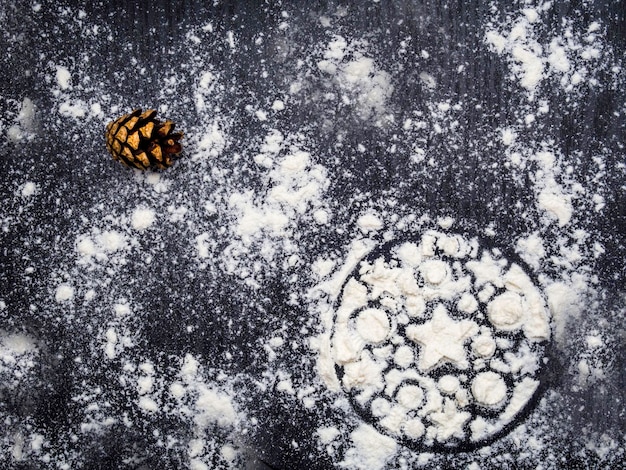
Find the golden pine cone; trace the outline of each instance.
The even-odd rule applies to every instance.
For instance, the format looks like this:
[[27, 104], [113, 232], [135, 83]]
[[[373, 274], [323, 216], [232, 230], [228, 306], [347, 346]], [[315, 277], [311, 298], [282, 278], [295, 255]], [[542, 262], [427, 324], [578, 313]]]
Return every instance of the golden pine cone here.
[[122, 116], [106, 126], [106, 145], [114, 160], [119, 161], [125, 165], [143, 170], [150, 168], [164, 169], [171, 166], [175, 158], [181, 151], [182, 147], [179, 141], [183, 136], [183, 132], [173, 132], [175, 125], [172, 121], [167, 120], [163, 123], [155, 118], [157, 111], [149, 109], [144, 112], [140, 109], [136, 109], [130, 113]]

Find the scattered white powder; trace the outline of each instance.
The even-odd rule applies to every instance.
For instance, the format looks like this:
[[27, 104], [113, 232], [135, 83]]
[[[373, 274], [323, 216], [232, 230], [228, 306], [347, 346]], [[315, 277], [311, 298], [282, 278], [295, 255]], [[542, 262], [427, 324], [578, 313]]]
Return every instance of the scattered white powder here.
[[[577, 18], [562, 17], [559, 4], [532, 0], [510, 6], [490, 5], [491, 18], [477, 18], [481, 48], [495, 52], [513, 81], [500, 89], [527, 104], [499, 113], [496, 128], [483, 127], [466, 142], [467, 109], [484, 109], [471, 90], [459, 97], [435, 65], [441, 51], [407, 34], [388, 55], [384, 51], [395, 35], [382, 31], [353, 37], [346, 23], [355, 20], [355, 7], [335, 7], [313, 23], [324, 33], [302, 48], [292, 10], [281, 11], [273, 34], [256, 34], [249, 45], [244, 29], [225, 28], [216, 20], [190, 28], [167, 52], [184, 61], [164, 72], [156, 96], [161, 114], [173, 116], [185, 134], [184, 158], [168, 172], [101, 172], [92, 143], [107, 121], [132, 106], [98, 69], [99, 45], [117, 37], [114, 29], [84, 11], [67, 8], [45, 11], [59, 38], [68, 32], [85, 43], [78, 57], [65, 57], [63, 48], [48, 57], [32, 43], [42, 63], [23, 73], [35, 73], [50, 96], [8, 97], [9, 108], [0, 125], [15, 153], [0, 227], [10, 244], [25, 306], [10, 291], [0, 303], [0, 312], [9, 322], [0, 333], [0, 395], [16, 401], [18, 413], [7, 407], [1, 460], [11, 465], [68, 469], [89, 466], [90, 446], [126, 435], [119, 428], [146, 437], [124, 455], [124, 466], [174, 465], [190, 469], [242, 468], [255, 453], [271, 457], [280, 444], [299, 457], [317, 459], [321, 452], [332, 465], [348, 469], [436, 467], [483, 468], [514, 466], [555, 468], [567, 464], [567, 457], [598, 458], [609, 467], [624, 455], [623, 436], [598, 422], [589, 402], [579, 406], [565, 393], [602, 392], [613, 370], [620, 315], [595, 292], [614, 234], [596, 233], [586, 222], [607, 216], [615, 202], [604, 181], [625, 168], [592, 145], [579, 155], [575, 135], [567, 152], [552, 130], [554, 112], [574, 121], [592, 92], [620, 86], [621, 52], [609, 50], [604, 23], [586, 2]], [[511, 176], [511, 207], [496, 198], [479, 214], [488, 221], [477, 229], [489, 242], [453, 230], [462, 213], [441, 217], [439, 201], [421, 204], [421, 189], [443, 190], [442, 181], [455, 181], [470, 160], [488, 177]], [[34, 146], [40, 123], [47, 134], [66, 136], [63, 156], [81, 161], [80, 176], [104, 182], [79, 205], [72, 199], [76, 175], [50, 186], [41, 172], [42, 149]], [[60, 360], [74, 364], [66, 426], [43, 428], [19, 401], [47, 399], [47, 369]], [[552, 336], [564, 367], [563, 386], [553, 385], [522, 424], [517, 419], [537, 395], [547, 366], [546, 345]], [[273, 61], [262, 60], [241, 76], [225, 70], [218, 57], [240, 65], [239, 54], [273, 50]], [[290, 419], [306, 409], [308, 434], [266, 436], [285, 415]], [[152, 71], [134, 54], [128, 53], [132, 81], [148, 81]], [[411, 76], [420, 92], [419, 107], [397, 93]], [[501, 212], [521, 219], [512, 234], [498, 225]], [[356, 119], [366, 132], [353, 142], [347, 117]], [[441, 149], [453, 150], [458, 164], [443, 168]], [[63, 223], [42, 226], [41, 207]], [[569, 427], [578, 412], [585, 423], [581, 433]], [[409, 180], [414, 207], [402, 206]], [[516, 199], [516, 184], [525, 184], [528, 199]], [[476, 452], [444, 455], [463, 446], [480, 448]], [[127, 83], [123, 66], [115, 71], [115, 83]], [[5, 38], [20, 44], [9, 20]], [[34, 253], [51, 253], [44, 270]], [[458, 63], [450, 71], [467, 74], [470, 64]], [[69, 338], [50, 337], [60, 324]], [[366, 187], [370, 171], [383, 182]], [[393, 173], [399, 161], [407, 181]], [[27, 239], [15, 227], [34, 228]], [[424, 230], [432, 215], [438, 230]], [[490, 162], [492, 144], [502, 153]], [[424, 39], [437, 31], [424, 24]], [[81, 156], [74, 155], [73, 142], [81, 143]], [[307, 116], [304, 125], [293, 118], [301, 112]], [[620, 122], [619, 105], [610, 119]], [[35, 2], [33, 15], [46, 8]], [[508, 257], [513, 248], [521, 261]]]
[[65, 117], [72, 117], [76, 119], [83, 118], [87, 115], [88, 112], [86, 103], [82, 100], [70, 101], [69, 100], [60, 104], [59, 109], [59, 114]]
[[518, 239], [516, 246], [516, 250], [522, 257], [524, 261], [536, 270], [540, 267], [542, 261], [546, 255], [546, 253], [543, 241], [536, 232], [527, 237]]
[[[537, 2], [539, 7], [522, 9], [514, 19], [492, 25], [485, 33], [485, 40], [493, 51], [509, 60], [512, 74], [519, 80], [519, 84], [528, 91], [532, 99], [543, 80], [555, 74], [559, 80], [555, 82], [567, 91], [571, 91], [582, 84], [591, 61], [597, 61], [602, 55], [599, 43], [600, 35], [588, 35], [580, 24], [564, 17], [557, 36], [552, 32], [544, 37], [541, 33], [545, 25], [541, 20], [554, 5], [550, 2]], [[600, 27], [598, 22], [592, 22], [589, 27], [596, 25]]]
[[553, 316], [555, 328], [555, 336], [556, 340], [561, 342], [565, 340], [565, 329], [568, 322], [576, 318], [581, 314], [579, 292], [570, 285], [560, 282], [555, 282], [545, 288], [550, 310]]
[[350, 44], [343, 36], [335, 36], [328, 44], [323, 59], [317, 63], [319, 70], [334, 77], [344, 95], [342, 97], [343, 103], [355, 105], [358, 116], [365, 120], [374, 117], [381, 117], [386, 111], [386, 104], [394, 90], [389, 74], [378, 67], [373, 59], [364, 55], [359, 49], [359, 43]]
[[192, 160], [195, 161], [217, 157], [224, 149], [226, 145], [226, 141], [224, 133], [219, 122], [213, 122], [205, 132], [201, 135], [197, 144], [197, 151], [193, 153]]

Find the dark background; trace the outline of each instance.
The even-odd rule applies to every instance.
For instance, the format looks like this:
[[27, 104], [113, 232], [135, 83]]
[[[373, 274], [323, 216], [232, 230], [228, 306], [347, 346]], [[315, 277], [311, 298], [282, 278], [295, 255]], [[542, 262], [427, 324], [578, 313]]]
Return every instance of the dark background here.
[[[390, 72], [394, 90], [389, 106], [398, 124], [421, 110], [430, 119], [426, 103], [450, 99], [465, 103], [456, 115], [461, 127], [454, 133], [439, 135], [427, 130], [403, 136], [396, 126], [374, 126], [362, 122], [349, 106], [330, 106], [317, 97], [325, 82], [313, 76], [273, 124], [285, 133], [303, 130], [315, 139], [315, 158], [327, 168], [332, 183], [325, 196], [335, 202], [332, 227], [297, 234], [310, 259], [334, 246], [338, 252], [353, 239], [355, 219], [367, 208], [387, 210], [386, 200], [395, 199], [394, 211], [454, 217], [466, 233], [479, 233], [488, 225], [506, 250], [516, 238], [541, 229], [549, 255], [558, 255], [563, 233], [537, 221], [530, 176], [502, 166], [503, 143], [487, 139], [490, 130], [522, 120], [528, 99], [510, 79], [507, 63], [483, 45], [484, 20], [492, 11], [486, 2], [269, 2], [229, 1], [207, 6], [198, 1], [158, 2], [146, 6], [138, 2], [93, 2], [82, 7], [86, 14], [82, 24], [61, 13], [65, 2], [45, 3], [36, 15], [29, 2], [11, 2], [3, 8], [1, 106], [9, 122], [24, 96], [31, 97], [40, 111], [34, 139], [23, 145], [3, 141], [0, 151], [0, 186], [6, 230], [0, 232], [0, 297], [9, 307], [0, 312], [0, 329], [28, 332], [46, 344], [39, 380], [16, 392], [0, 389], [0, 411], [24, 417], [60, 439], [78, 418], [81, 408], [70, 399], [86, 382], [106, 386], [117, 410], [129, 408], [122, 387], [115, 384], [115, 371], [89, 362], [80, 367], [72, 358], [94, 355], [89, 336], [77, 333], [99, 331], [107, 305], [76, 306], [69, 317], [48, 304], [60, 274], [73, 265], [68, 259], [80, 215], [98, 216], [99, 205], [131, 209], [138, 198], [128, 176], [104, 152], [102, 125], [83, 125], [49, 112], [58, 105], [44, 77], [51, 74], [51, 64], [65, 64], [93, 82], [73, 83], [75, 93], [108, 95], [108, 103], [128, 110], [167, 101], [171, 114], [193, 142], [194, 115], [192, 97], [198, 50], [182, 46], [188, 28], [212, 21], [214, 32], [205, 32], [204, 62], [213, 64], [227, 90], [215, 111], [231, 121], [234, 140], [218, 158], [221, 166], [236, 165], [232, 175], [250, 187], [263, 188], [264, 182], [251, 159], [238, 158], [264, 131], [245, 106], [252, 102], [269, 107], [278, 90], [285, 90], [295, 77], [294, 58], [306, 57], [331, 37], [316, 19], [325, 14], [335, 19], [331, 30], [348, 38], [365, 38], [380, 69]], [[586, 88], [574, 96], [544, 79], [539, 95], [550, 103], [549, 114], [517, 136], [521, 142], [553, 141], [584, 187], [590, 185], [598, 171], [590, 156], [601, 155], [606, 167], [602, 182], [607, 207], [597, 214], [582, 200], [570, 225], [588, 231], [606, 252], [590, 263], [599, 280], [592, 298], [584, 299], [586, 315], [572, 330], [577, 335], [603, 317], [616, 333], [609, 345], [614, 354], [605, 358], [609, 377], [601, 386], [573, 392], [569, 371], [576, 362], [576, 341], [566, 344], [551, 362], [547, 387], [561, 392], [557, 404], [545, 409], [546, 421], [566, 411], [569, 432], [554, 437], [551, 452], [569, 461], [570, 468], [606, 468], [618, 462], [569, 445], [582, 426], [624, 434], [624, 313], [626, 237], [624, 71], [616, 75], [608, 66], [594, 72], [603, 86]], [[315, 328], [304, 306], [288, 305], [290, 272], [264, 272], [259, 280], [264, 294], [223, 273], [221, 265], [209, 267], [211, 281], [196, 272], [194, 260], [179, 250], [185, 231], [164, 221], [167, 237], [158, 238], [147, 251], [155, 258], [150, 267], [141, 263], [141, 252], [110, 279], [104, 272], [81, 278], [82, 287], [109, 278], [110, 299], [126, 295], [145, 308], [138, 321], [145, 355], [166, 369], [175, 357], [188, 352], [211, 357], [231, 374], [260, 374], [265, 367], [255, 339], [283, 324], [295, 336], [303, 324]], [[263, 468], [262, 459], [277, 468], [329, 468], [333, 464], [306, 431], [343, 417], [337, 412], [293, 408], [269, 390], [245, 398], [264, 424], [250, 431], [243, 443], [250, 447], [250, 467]], [[145, 429], [176, 429], [181, 436], [188, 434], [185, 423], [154, 420], [141, 428], [112, 427], [107, 434], [75, 444], [85, 468], [126, 468], [121, 459], [133, 453], [145, 455], [144, 468], [180, 468], [184, 461], [179, 452], [164, 452]], [[557, 2], [542, 20], [544, 34], [559, 30], [563, 16], [587, 24], [590, 18], [601, 18], [614, 63], [622, 63], [626, 46], [626, 2], [564, 2]], [[435, 170], [410, 164], [411, 145], [418, 140], [439, 161]], [[23, 213], [22, 199], [13, 197], [25, 175], [40, 185], [39, 194]], [[172, 177], [174, 186], [183, 187], [197, 168], [182, 159]], [[111, 39], [81, 37], [85, 24], [102, 25]], [[190, 201], [203, 191], [218, 191], [219, 180], [189, 188]], [[423, 87], [418, 75], [425, 69], [438, 80], [435, 91]], [[237, 32], [237, 55], [218, 37], [229, 31]], [[237, 343], [232, 360], [220, 362], [224, 344]], [[229, 245], [219, 234], [220, 219], [210, 231], [220, 247]], [[187, 78], [170, 90], [165, 79], [173, 74]], [[287, 31], [277, 29], [283, 9], [290, 14]], [[558, 277], [561, 267], [547, 264], [541, 274]], [[299, 372], [304, 382], [314, 367], [309, 360]], [[409, 38], [408, 53], [398, 55], [399, 43]], [[190, 336], [180, 325], [193, 324], [197, 333]], [[297, 452], [291, 447], [292, 436], [302, 437]], [[429, 58], [416, 61], [423, 49], [429, 50]], [[26, 267], [36, 265], [35, 274], [24, 276]], [[451, 465], [445, 456], [438, 456], [440, 465]], [[363, 155], [356, 150], [360, 143], [368, 149]], [[348, 15], [334, 16], [344, 6]], [[12, 425], [0, 424], [8, 435]], [[262, 45], [253, 43], [263, 33]]]

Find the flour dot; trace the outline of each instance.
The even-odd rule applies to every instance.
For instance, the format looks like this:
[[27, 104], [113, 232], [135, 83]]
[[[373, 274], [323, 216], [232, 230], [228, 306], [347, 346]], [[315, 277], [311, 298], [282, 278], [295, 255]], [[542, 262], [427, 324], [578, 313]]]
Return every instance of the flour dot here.
[[472, 349], [478, 356], [483, 357], [488, 357], [492, 356], [495, 352], [496, 348], [496, 344], [494, 340], [491, 336], [487, 335], [482, 335], [475, 338], [472, 342]]
[[97, 250], [95, 245], [91, 238], [85, 236], [80, 238], [77, 242], [76, 248], [79, 253], [84, 256], [90, 256], [95, 254]]
[[394, 361], [398, 366], [403, 368], [407, 368], [413, 364], [414, 360], [414, 355], [413, 348], [405, 345], [398, 347], [394, 355]]
[[116, 231], [108, 231], [101, 234], [100, 241], [104, 249], [111, 252], [116, 251], [122, 248], [124, 244], [124, 236], [120, 233]]
[[420, 419], [410, 419], [404, 422], [403, 428], [404, 434], [408, 437], [412, 439], [419, 439], [423, 435], [425, 431], [425, 427]]
[[124, 303], [119, 303], [114, 305], [113, 309], [117, 317], [123, 317], [130, 314], [131, 310], [128, 304]]
[[371, 404], [371, 411], [373, 416], [378, 417], [386, 416], [390, 412], [391, 406], [389, 401], [380, 397], [373, 400]]
[[186, 388], [179, 382], [175, 382], [170, 385], [169, 391], [172, 396], [178, 399], [183, 397], [184, 396], [186, 392]]
[[367, 213], [369, 214], [362, 215], [357, 221], [358, 226], [364, 233], [381, 230], [383, 227], [383, 222], [379, 217], [372, 213]]
[[56, 66], [56, 77], [57, 83], [62, 90], [65, 90], [71, 88], [71, 75], [69, 71], [66, 67], [62, 66]]
[[451, 395], [455, 393], [458, 389], [460, 385], [459, 379], [455, 376], [449, 375], [443, 375], [438, 381], [438, 386], [441, 391], [446, 394]]
[[397, 395], [397, 400], [399, 404], [408, 409], [417, 409], [422, 403], [424, 395], [422, 388], [416, 385], [405, 385], [398, 390]]
[[457, 304], [457, 308], [461, 311], [467, 313], [474, 313], [478, 308], [478, 302], [475, 297], [471, 294], [465, 291], [462, 295]]
[[139, 400], [138, 404], [140, 408], [147, 412], [156, 412], [159, 408], [157, 403], [151, 398], [147, 396], [142, 396]]
[[281, 111], [285, 109], [285, 105], [283, 101], [281, 100], [275, 100], [272, 105], [272, 110], [277, 111]]
[[524, 319], [524, 312], [521, 296], [513, 292], [505, 292], [492, 300], [487, 306], [487, 313], [490, 321], [497, 329], [508, 331], [514, 330], [520, 327]]
[[62, 284], [57, 287], [55, 295], [55, 301], [60, 302], [67, 301], [72, 299], [74, 295], [74, 288], [67, 284]]
[[237, 452], [235, 448], [230, 445], [224, 445], [221, 450], [221, 454], [224, 459], [228, 462], [233, 462], [237, 456]]
[[414, 317], [418, 317], [424, 314], [426, 307], [425, 300], [421, 297], [416, 296], [412, 296], [407, 298], [406, 303], [406, 308], [408, 315]]
[[329, 223], [330, 217], [328, 211], [321, 209], [319, 209], [313, 213], [313, 217], [316, 223], [320, 224], [318, 225], [324, 225]]
[[500, 375], [494, 372], [489, 371], [478, 374], [474, 379], [471, 387], [472, 393], [478, 403], [489, 406], [493, 406], [501, 403], [506, 398], [507, 390], [506, 384]]
[[461, 248], [461, 245], [456, 237], [450, 236], [452, 237], [442, 237], [438, 244], [445, 254], [449, 256], [454, 256], [458, 254]]
[[362, 311], [358, 316], [356, 322], [356, 329], [360, 336], [365, 340], [372, 343], [378, 343], [384, 340], [390, 332], [390, 323], [387, 315], [383, 310], [372, 308]]
[[26, 198], [31, 196], [35, 194], [37, 190], [37, 186], [35, 183], [31, 182], [26, 182], [22, 187], [21, 191], [21, 195]]
[[427, 282], [434, 285], [438, 285], [442, 283], [445, 279], [447, 275], [448, 271], [448, 267], [446, 263], [442, 261], [435, 260], [431, 260], [423, 263], [421, 267], [421, 271], [424, 277]]
[[153, 209], [142, 207], [138, 207], [133, 211], [132, 216], [132, 225], [134, 229], [139, 230], [144, 230], [151, 226], [155, 220], [155, 213]]

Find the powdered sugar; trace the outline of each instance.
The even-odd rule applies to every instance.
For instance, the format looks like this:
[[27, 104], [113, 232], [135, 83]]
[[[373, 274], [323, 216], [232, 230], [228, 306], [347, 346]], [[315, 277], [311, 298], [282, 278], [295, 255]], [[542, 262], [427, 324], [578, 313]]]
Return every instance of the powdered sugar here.
[[[0, 98], [7, 109], [0, 124], [7, 146], [0, 231], [8, 268], [1, 273], [0, 314], [7, 323], [0, 335], [4, 438], [0, 461], [40, 468], [86, 468], [106, 462], [113, 467], [240, 468], [260, 458], [277, 467], [362, 468], [557, 466], [578, 458], [615, 466], [624, 455], [618, 403], [609, 396], [619, 374], [619, 328], [623, 315], [619, 187], [625, 170], [621, 156], [621, 62], [614, 19], [586, 1], [576, 10], [550, 2], [533, 1], [475, 9], [471, 17], [453, 7], [400, 10], [382, 2], [297, 9], [238, 5], [232, 12], [219, 4], [181, 15], [184, 23], [148, 26], [131, 9], [100, 17], [95, 7], [83, 10], [41, 3], [28, 8], [22, 34], [10, 7], [0, 7], [8, 53], [3, 58], [19, 79]], [[183, 157], [166, 173], [135, 172], [110, 164], [101, 139], [107, 121], [136, 107], [156, 107], [185, 133]]]

